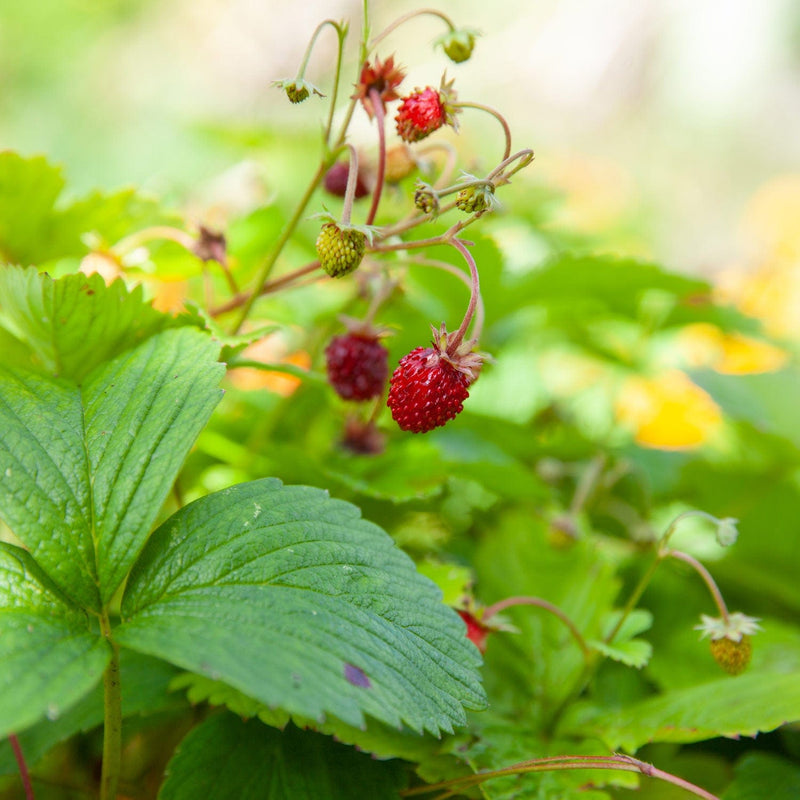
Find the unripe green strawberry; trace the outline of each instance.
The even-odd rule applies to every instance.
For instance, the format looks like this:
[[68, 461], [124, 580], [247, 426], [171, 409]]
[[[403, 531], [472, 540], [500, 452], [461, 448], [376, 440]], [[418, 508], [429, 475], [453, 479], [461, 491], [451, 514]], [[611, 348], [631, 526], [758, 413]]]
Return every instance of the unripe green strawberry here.
[[442, 45], [445, 53], [449, 59], [456, 63], [464, 62], [470, 58], [475, 44], [475, 40], [476, 32], [469, 30], [463, 30], [459, 31], [452, 31], [439, 38], [437, 42]]
[[366, 234], [361, 231], [347, 228], [342, 229], [333, 222], [324, 224], [316, 241], [317, 254], [321, 265], [325, 272], [332, 277], [340, 277], [348, 274], [356, 269], [362, 261], [366, 248]]
[[456, 199], [456, 207], [467, 213], [481, 214], [491, 207], [493, 201], [494, 187], [490, 185], [473, 185], [465, 188], [458, 192]]
[[414, 203], [417, 209], [425, 213], [430, 213], [436, 216], [440, 208], [439, 200], [437, 192], [428, 184], [418, 183], [414, 197]]
[[710, 647], [712, 655], [719, 666], [731, 675], [738, 675], [745, 671], [750, 661], [752, 653], [752, 645], [749, 636], [743, 634], [738, 642], [726, 637], [710, 640]]

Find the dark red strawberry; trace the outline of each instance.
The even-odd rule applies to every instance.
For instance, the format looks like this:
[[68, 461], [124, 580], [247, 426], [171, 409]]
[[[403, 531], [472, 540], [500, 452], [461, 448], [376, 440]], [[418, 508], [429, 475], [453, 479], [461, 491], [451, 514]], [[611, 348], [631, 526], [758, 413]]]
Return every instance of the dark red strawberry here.
[[377, 335], [350, 332], [333, 338], [326, 349], [327, 374], [330, 383], [341, 397], [348, 400], [365, 401], [381, 395], [388, 375], [388, 351], [379, 341]]

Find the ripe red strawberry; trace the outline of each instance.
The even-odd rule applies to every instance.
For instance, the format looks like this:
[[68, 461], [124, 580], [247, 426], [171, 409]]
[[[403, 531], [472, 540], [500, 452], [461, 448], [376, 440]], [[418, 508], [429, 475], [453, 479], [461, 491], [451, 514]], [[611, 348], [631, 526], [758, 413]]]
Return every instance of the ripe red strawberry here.
[[452, 82], [446, 84], [443, 79], [442, 85], [439, 91], [429, 86], [422, 90], [418, 89], [404, 99], [395, 118], [397, 134], [405, 141], [411, 143], [419, 141], [445, 125], [450, 125], [456, 129], [455, 108], [451, 105], [455, 98], [455, 93], [452, 89]]
[[325, 272], [332, 277], [341, 277], [355, 270], [360, 264], [366, 249], [366, 233], [352, 228], [340, 228], [337, 224], [330, 222], [323, 225], [316, 241], [317, 254], [321, 265]]
[[440, 332], [434, 331], [433, 347], [419, 347], [401, 359], [390, 380], [390, 389], [387, 402], [393, 417], [401, 429], [422, 434], [445, 424], [463, 411], [463, 401], [469, 396], [468, 387], [476, 379], [484, 358], [481, 354], [470, 352], [447, 352], [447, 334], [443, 325]]
[[377, 336], [366, 333], [351, 332], [333, 338], [325, 350], [328, 380], [339, 395], [346, 400], [365, 401], [381, 395], [388, 375], [388, 351], [378, 340]]

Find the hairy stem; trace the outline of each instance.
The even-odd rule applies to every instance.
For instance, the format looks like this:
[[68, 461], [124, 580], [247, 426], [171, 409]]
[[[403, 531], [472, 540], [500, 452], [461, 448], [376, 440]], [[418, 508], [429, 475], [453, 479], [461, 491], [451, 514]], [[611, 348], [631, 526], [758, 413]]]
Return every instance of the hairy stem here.
[[538, 772], [587, 769], [614, 770], [632, 772], [667, 782], [705, 800], [720, 800], [715, 795], [679, 777], [659, 769], [650, 764], [623, 754], [615, 754], [611, 756], [573, 756], [569, 755], [523, 761], [501, 769], [483, 771], [473, 775], [452, 779], [429, 785], [402, 790], [399, 794], [405, 798], [427, 794], [444, 789], [447, 793], [437, 797], [446, 797], [454, 790], [461, 790], [478, 785], [494, 778]]
[[119, 651], [117, 644], [113, 641], [108, 613], [104, 611], [100, 619], [101, 631], [111, 647], [111, 659], [104, 673], [103, 679], [104, 691], [104, 724], [103, 753], [100, 794], [100, 800], [116, 800], [121, 766], [122, 732], [122, 720]]
[[28, 769], [18, 738], [15, 734], [9, 734], [9, 741], [13, 751], [15, 759], [17, 763], [21, 779], [24, 789], [26, 800], [35, 800], [34, 793]]
[[689, 565], [699, 574], [705, 583], [725, 623], [729, 624], [729, 614], [727, 606], [717, 585], [710, 573], [704, 565], [692, 556], [684, 552], [675, 550], [669, 550], [664, 553], [665, 556], [680, 560]]
[[475, 261], [463, 240], [454, 238], [449, 241], [463, 256], [470, 270], [471, 282], [471, 293], [467, 310], [459, 328], [453, 335], [448, 337], [447, 351], [449, 355], [453, 355], [458, 349], [462, 342], [472, 320], [480, 297], [479, 275]]
[[359, 165], [357, 152], [353, 146], [348, 144], [346, 146], [349, 152], [349, 163], [348, 176], [345, 191], [341, 220], [343, 225], [349, 225], [351, 220], [352, 211], [355, 198], [355, 194], [358, 178]]
[[369, 95], [374, 111], [378, 132], [379, 141], [378, 168], [375, 186], [373, 192], [371, 206], [366, 221], [367, 226], [373, 224], [381, 197], [385, 178], [386, 158], [385, 110], [380, 94], [375, 88], [370, 88]]
[[508, 124], [502, 114], [490, 107], [479, 103], [469, 102], [458, 102], [453, 104], [453, 108], [470, 108], [482, 111], [491, 115], [500, 122], [503, 129], [505, 140], [505, 145], [504, 154], [502, 160], [504, 161], [509, 158], [511, 151], [511, 132]]
[[522, 596], [516, 596], [504, 599], [485, 608], [482, 619], [486, 621], [498, 613], [508, 608], [523, 605], [535, 606], [543, 609], [555, 616], [565, 625], [583, 653], [584, 660], [588, 662], [591, 657], [591, 650], [574, 623], [564, 611], [550, 602], [538, 597]]
[[390, 24], [377, 36], [372, 41], [369, 46], [370, 51], [374, 49], [382, 40], [399, 27], [410, 20], [416, 17], [426, 15], [435, 16], [442, 20], [447, 24], [449, 31], [455, 31], [456, 27], [449, 17], [442, 12], [431, 8], [423, 8], [405, 14], [395, 20]]

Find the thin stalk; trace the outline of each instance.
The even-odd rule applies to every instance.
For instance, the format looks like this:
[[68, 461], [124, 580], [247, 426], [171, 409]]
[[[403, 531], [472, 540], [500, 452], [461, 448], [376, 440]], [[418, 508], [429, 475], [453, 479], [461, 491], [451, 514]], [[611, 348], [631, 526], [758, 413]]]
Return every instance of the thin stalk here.
[[[705, 800], [720, 800], [717, 796], [679, 777], [659, 769], [650, 764], [622, 754], [615, 754], [611, 756], [561, 756], [523, 761], [505, 768], [485, 771], [472, 775], [405, 790], [398, 793], [404, 797], [412, 797], [426, 794], [444, 789], [452, 793], [456, 789], [461, 790], [478, 785], [494, 778], [538, 772], [587, 769], [614, 770], [632, 772], [667, 782]], [[438, 795], [443, 798], [448, 795]]]
[[516, 161], [520, 161], [511, 171], [503, 175], [504, 180], [529, 164], [535, 158], [533, 150], [528, 149], [524, 149], [512, 155], [507, 157], [494, 169], [487, 176], [486, 180], [492, 181], [503, 172], [511, 164]]
[[677, 515], [670, 523], [658, 543], [658, 548], [650, 565], [640, 579], [628, 600], [619, 619], [612, 630], [604, 639], [605, 643], [610, 644], [641, 597], [660, 563], [670, 552], [666, 549], [666, 545], [681, 521], [692, 516], [700, 516], [719, 525], [719, 519], [706, 512], [692, 509]]
[[479, 275], [475, 261], [463, 240], [452, 238], [449, 243], [462, 254], [470, 270], [471, 282], [471, 293], [467, 310], [459, 328], [453, 335], [448, 337], [447, 353], [452, 356], [458, 349], [462, 342], [472, 320], [480, 297]]
[[486, 621], [495, 615], [510, 607], [528, 605], [542, 608], [558, 618], [568, 629], [573, 638], [581, 650], [587, 664], [591, 657], [591, 651], [584, 638], [573, 622], [565, 612], [553, 604], [541, 598], [525, 596], [517, 596], [504, 599], [485, 608], [481, 621]]
[[457, 102], [453, 104], [453, 108], [470, 108], [483, 111], [491, 115], [500, 122], [504, 132], [505, 140], [505, 145], [504, 154], [502, 160], [504, 161], [509, 158], [511, 151], [511, 132], [508, 124], [504, 117], [497, 111], [488, 106], [479, 103], [469, 102]]
[[710, 573], [704, 565], [692, 556], [684, 552], [675, 550], [669, 550], [663, 555], [683, 561], [692, 567], [701, 577], [704, 581], [725, 623], [729, 624], [729, 611], [721, 593], [716, 583]]
[[385, 110], [380, 94], [375, 88], [371, 88], [369, 94], [373, 107], [377, 125], [379, 142], [378, 167], [375, 187], [373, 191], [371, 206], [366, 221], [366, 225], [372, 225], [374, 221], [380, 201], [385, 179], [386, 155]]
[[[471, 279], [462, 270], [447, 262], [431, 259], [409, 259], [407, 263], [414, 265], [431, 267], [441, 269], [453, 275], [463, 282], [470, 291], [472, 286]], [[476, 308], [475, 319], [473, 330], [475, 339], [479, 339], [482, 331], [485, 317], [485, 309], [482, 296], [479, 296], [478, 303]]]
[[104, 691], [104, 722], [103, 755], [100, 794], [100, 800], [116, 800], [121, 767], [122, 725], [119, 649], [111, 635], [111, 627], [108, 614], [104, 611], [100, 619], [101, 631], [111, 647], [111, 659], [104, 673], [103, 679]]
[[292, 217], [283, 230], [278, 240], [264, 262], [257, 278], [255, 289], [250, 293], [232, 332], [238, 333], [248, 316], [256, 299], [260, 294], [272, 271], [278, 258], [300, 222], [308, 204], [324, 176], [328, 165], [327, 160], [323, 160], [311, 180]]
[[[444, 233], [439, 236], [426, 239], [387, 245], [378, 245], [367, 248], [369, 252], [390, 252], [402, 250], [418, 249], [441, 244], [449, 244], [459, 232], [471, 224], [478, 218], [474, 216], [465, 220], [459, 221]], [[383, 232], [387, 235], [382, 236], [382, 240], [391, 235], [395, 235], [396, 231], [392, 231], [390, 235], [389, 232]]]
[[341, 221], [343, 225], [349, 225], [351, 220], [352, 211], [355, 198], [355, 192], [357, 184], [359, 167], [358, 156], [357, 152], [353, 146], [349, 144], [346, 146], [349, 152], [349, 164], [348, 175], [343, 202]]
[[18, 738], [15, 734], [9, 734], [9, 741], [13, 751], [15, 759], [17, 763], [22, 783], [24, 788], [26, 800], [35, 800], [34, 793], [28, 769]]
[[[293, 271], [271, 281], [265, 284], [262, 288], [260, 295], [263, 296], [274, 292], [288, 285], [293, 283], [300, 278], [318, 269], [320, 265], [318, 259]], [[222, 305], [209, 309], [209, 316], [216, 317], [240, 307], [245, 304], [250, 296], [250, 293], [240, 293]]]
[[328, 20], [337, 29], [338, 45], [337, 59], [334, 77], [328, 117], [325, 130], [324, 139], [326, 146], [330, 146], [330, 137], [332, 129], [334, 115], [337, 102], [344, 48], [344, 43], [347, 33], [347, 26], [341, 26]]
[[606, 459], [603, 454], [598, 454], [590, 463], [578, 482], [575, 492], [570, 505], [570, 514], [576, 514], [580, 512], [594, 489], [602, 473], [605, 466]]
[[369, 46], [370, 51], [374, 49], [379, 43], [391, 33], [403, 24], [416, 17], [424, 15], [436, 16], [447, 24], [449, 31], [455, 31], [456, 27], [449, 17], [442, 12], [431, 8], [426, 8], [413, 11], [403, 15], [389, 25], [377, 36], [372, 41]]

